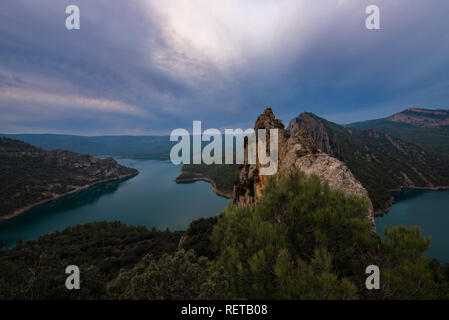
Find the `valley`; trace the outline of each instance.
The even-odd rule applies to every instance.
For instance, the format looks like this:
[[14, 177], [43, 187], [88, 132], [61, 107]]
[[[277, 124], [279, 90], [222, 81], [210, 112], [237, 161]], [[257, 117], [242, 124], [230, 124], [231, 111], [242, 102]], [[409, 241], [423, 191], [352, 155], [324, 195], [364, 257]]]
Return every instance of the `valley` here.
[[[374, 130], [361, 130], [337, 125], [309, 113], [303, 113], [285, 128], [269, 108], [257, 119], [255, 128], [278, 128], [280, 132], [280, 172], [275, 181], [258, 175], [258, 165], [174, 165], [166, 160], [137, 159], [102, 159], [89, 155], [81, 155], [66, 151], [45, 151], [15, 140], [2, 138], [2, 162], [11, 166], [2, 173], [11, 181], [21, 180], [7, 175], [15, 172], [12, 163], [23, 171], [38, 186], [47, 180], [35, 180], [34, 174], [43, 173], [46, 179], [64, 178], [58, 186], [68, 188], [74, 184], [70, 179], [91, 180], [93, 184], [52, 201], [44, 199], [46, 203], [0, 223], [0, 273], [9, 277], [0, 277], [0, 298], [51, 299], [57, 296], [67, 299], [194, 298], [257, 297], [295, 299], [297, 293], [284, 286], [299, 279], [324, 276], [306, 271], [318, 264], [336, 275], [332, 290], [337, 297], [350, 295], [353, 299], [390, 298], [417, 297], [445, 297], [445, 275], [449, 270], [424, 254], [430, 246], [429, 257], [447, 262], [445, 227], [449, 222], [445, 209], [449, 191], [429, 192], [414, 198], [401, 197], [391, 191], [394, 186], [431, 189], [445, 186], [446, 158], [405, 141]], [[372, 261], [382, 264], [395, 277], [409, 271], [408, 282], [401, 284], [404, 291], [371, 293], [358, 286], [360, 265]], [[75, 262], [90, 271], [82, 290], [76, 294], [57, 289], [61, 277], [52, 277], [53, 272], [68, 262]], [[156, 272], [164, 284], [147, 291], [137, 291], [145, 269]], [[416, 275], [415, 269], [425, 271], [425, 291], [413, 291]], [[383, 218], [374, 216], [380, 209], [392, 206], [391, 213]], [[258, 291], [253, 281], [267, 283], [273, 289]], [[261, 252], [273, 258], [268, 262], [255, 259]], [[380, 199], [395, 195], [397, 202], [384, 204]], [[17, 286], [31, 271], [33, 275], [24, 287]], [[46, 196], [46, 189], [36, 188], [35, 197]], [[302, 288], [317, 298], [323, 297], [319, 291]], [[259, 266], [276, 270], [269, 277]], [[176, 273], [177, 268], [189, 268], [195, 272]], [[417, 227], [403, 228], [398, 224], [423, 226], [422, 233]], [[395, 251], [398, 239], [404, 239], [400, 251]], [[440, 168], [426, 168], [432, 162], [441, 164]], [[246, 272], [256, 266], [256, 278]], [[246, 267], [234, 274], [235, 267], [242, 264]], [[183, 280], [174, 284], [169, 281], [180, 276]], [[125, 179], [120, 178], [117, 171], [129, 174]], [[203, 287], [202, 283], [213, 285], [213, 291]], [[224, 281], [234, 283], [231, 287], [223, 286]], [[293, 256], [299, 257], [294, 266], [291, 262]], [[382, 185], [387, 174], [390, 184]], [[101, 176], [108, 176], [111, 180], [101, 181]], [[363, 175], [363, 168], [373, 175]], [[218, 193], [233, 199], [219, 198]], [[305, 269], [297, 274], [296, 266]], [[395, 227], [382, 232], [384, 226]], [[16, 188], [28, 188], [18, 184]]]

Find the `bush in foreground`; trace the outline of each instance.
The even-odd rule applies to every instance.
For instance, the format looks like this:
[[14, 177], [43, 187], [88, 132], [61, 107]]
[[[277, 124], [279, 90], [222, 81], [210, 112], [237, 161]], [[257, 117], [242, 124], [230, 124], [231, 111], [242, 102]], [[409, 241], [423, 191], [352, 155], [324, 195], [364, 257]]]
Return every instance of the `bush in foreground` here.
[[[321, 184], [317, 177], [308, 177], [301, 173], [293, 173], [281, 178], [278, 182], [271, 180], [266, 187], [262, 198], [256, 206], [237, 207], [231, 204], [218, 219], [212, 238], [218, 253], [218, 264], [223, 266], [228, 275], [233, 296], [251, 299], [354, 299], [358, 298], [373, 299], [424, 299], [447, 298], [447, 278], [439, 265], [433, 265], [425, 254], [431, 241], [423, 237], [419, 228], [398, 227], [386, 231], [384, 241], [373, 231], [369, 222], [364, 218], [365, 204], [362, 198], [351, 196], [347, 197], [340, 191], [331, 191], [327, 184]], [[381, 290], [368, 291], [365, 285], [366, 275], [365, 270], [368, 265], [378, 265], [381, 271]]]

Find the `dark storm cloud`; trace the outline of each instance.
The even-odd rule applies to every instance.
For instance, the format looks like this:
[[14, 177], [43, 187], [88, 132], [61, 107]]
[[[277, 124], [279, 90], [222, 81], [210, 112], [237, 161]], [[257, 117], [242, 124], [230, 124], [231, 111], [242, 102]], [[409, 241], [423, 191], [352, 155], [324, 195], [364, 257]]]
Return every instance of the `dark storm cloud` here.
[[[369, 118], [382, 117], [410, 106], [449, 108], [449, 23], [446, 17], [449, 7], [448, 1], [389, 0], [379, 1], [328, 0], [228, 1], [224, 2], [200, 0], [185, 1], [103, 0], [37, 0], [2, 0], [0, 6], [0, 110], [4, 116], [0, 117], [0, 132], [69, 132], [86, 134], [117, 133], [166, 133], [177, 127], [191, 127], [191, 120], [201, 120], [209, 127], [251, 126], [256, 116], [267, 106], [272, 106], [276, 114], [285, 120], [307, 110], [343, 123]], [[81, 9], [81, 31], [65, 30], [65, 6], [76, 3]], [[377, 4], [381, 7], [381, 30], [369, 31], [364, 26], [366, 5]]]

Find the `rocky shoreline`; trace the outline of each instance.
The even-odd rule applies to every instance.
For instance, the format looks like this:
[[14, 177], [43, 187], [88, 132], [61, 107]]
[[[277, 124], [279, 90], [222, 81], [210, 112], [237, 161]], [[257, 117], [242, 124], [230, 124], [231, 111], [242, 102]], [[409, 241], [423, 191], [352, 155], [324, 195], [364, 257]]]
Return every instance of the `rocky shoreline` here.
[[12, 218], [34, 207], [79, 191], [103, 182], [117, 180], [136, 175], [140, 173], [135, 169], [124, 167], [112, 158], [100, 159], [90, 154], [80, 154], [63, 150], [57, 150], [47, 151], [18, 140], [4, 138], [0, 138], [0, 162], [2, 169], [0, 176], [0, 196], [3, 202], [0, 208], [0, 221]]
[[218, 189], [216, 183], [211, 178], [201, 175], [197, 175], [194, 177], [185, 178], [181, 178], [177, 177], [175, 180], [176, 183], [186, 183], [198, 181], [204, 181], [208, 182], [212, 184], [214, 189], [213, 190], [216, 194], [220, 196], [228, 199], [232, 197], [232, 193], [231, 193]]

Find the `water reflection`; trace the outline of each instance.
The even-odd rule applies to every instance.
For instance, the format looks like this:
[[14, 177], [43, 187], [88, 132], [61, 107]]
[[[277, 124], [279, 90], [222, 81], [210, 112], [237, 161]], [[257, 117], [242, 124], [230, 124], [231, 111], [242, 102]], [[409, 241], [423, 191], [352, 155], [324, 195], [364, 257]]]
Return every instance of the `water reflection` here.
[[159, 229], [184, 230], [193, 220], [212, 216], [219, 213], [226, 207], [228, 200], [220, 197], [213, 193], [213, 186], [209, 183], [200, 181], [190, 185], [176, 184], [174, 180], [179, 174], [181, 166], [176, 166], [168, 161], [119, 159], [120, 163], [126, 166], [136, 168], [140, 173], [136, 176], [126, 180], [106, 182], [35, 208], [10, 220], [0, 222], [0, 243], [4, 243], [8, 247], [13, 247], [18, 239], [27, 240], [34, 239], [41, 235], [64, 229], [70, 226], [96, 221], [120, 221], [129, 225], [142, 225], [150, 228], [154, 226]]
[[0, 247], [10, 245], [7, 240], [3, 239], [4, 232], [2, 232], [20, 225], [25, 225], [32, 224], [36, 218], [43, 219], [51, 219], [51, 216], [60, 214], [66, 211], [73, 210], [87, 205], [96, 203], [102, 196], [115, 193], [119, 188], [122, 185], [133, 177], [128, 177], [128, 178], [100, 183], [89, 188], [63, 197], [33, 208], [22, 214], [12, 219], [0, 222]]

